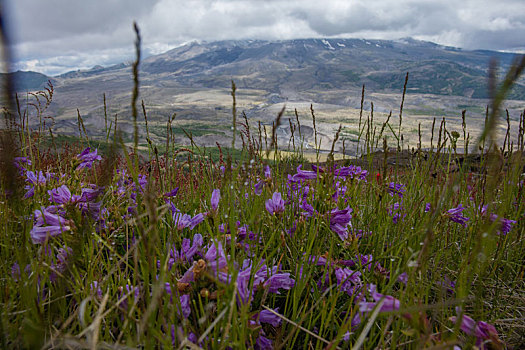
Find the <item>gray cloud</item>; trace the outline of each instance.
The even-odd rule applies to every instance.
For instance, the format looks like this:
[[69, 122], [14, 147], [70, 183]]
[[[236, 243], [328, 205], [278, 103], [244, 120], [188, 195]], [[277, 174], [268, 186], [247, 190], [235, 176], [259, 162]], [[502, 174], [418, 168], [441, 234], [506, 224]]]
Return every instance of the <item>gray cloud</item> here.
[[384, 39], [393, 39], [409, 36], [442, 44], [472, 49], [486, 49], [509, 50], [525, 47], [525, 39], [522, 34], [525, 29], [525, 1], [519, 0], [440, 0], [323, 0], [133, 0], [98, 0], [82, 1], [60, 0], [12, 0], [9, 4], [10, 20], [19, 68], [34, 68], [52, 75], [69, 69], [86, 68], [96, 64], [105, 65], [133, 59], [133, 39], [132, 23], [135, 19], [141, 27], [144, 46], [147, 51], [157, 53], [191, 40], [256, 39], [284, 39], [314, 37], [360, 37]]

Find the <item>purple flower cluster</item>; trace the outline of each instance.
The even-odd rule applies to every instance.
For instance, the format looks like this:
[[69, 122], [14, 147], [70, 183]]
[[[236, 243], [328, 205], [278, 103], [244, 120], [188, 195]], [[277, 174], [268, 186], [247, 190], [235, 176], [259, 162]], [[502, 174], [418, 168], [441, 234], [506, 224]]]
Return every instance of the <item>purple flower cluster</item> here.
[[348, 237], [349, 232], [347, 227], [351, 226], [350, 222], [352, 218], [351, 214], [353, 210], [349, 207], [341, 210], [333, 209], [330, 213], [330, 229], [339, 235], [342, 241], [345, 241]]
[[279, 192], [275, 192], [272, 196], [272, 198], [267, 200], [265, 203], [266, 210], [271, 214], [274, 215], [284, 212], [285, 208], [285, 203], [283, 199], [282, 200], [281, 195]]
[[[250, 304], [253, 299], [254, 295], [258, 289], [267, 289], [269, 293], [280, 294], [280, 289], [290, 290], [294, 285], [296, 281], [292, 278], [289, 273], [280, 272], [280, 267], [276, 265], [270, 267], [265, 264], [257, 268], [253, 266], [253, 262], [249, 259], [245, 259], [239, 270], [236, 278], [238, 298], [237, 300], [239, 305]], [[231, 283], [233, 275], [225, 272], [219, 272], [219, 279], [225, 283]]]
[[393, 182], [390, 182], [388, 185], [388, 193], [392, 196], [396, 195], [402, 198], [404, 193], [406, 192], [406, 186], [402, 184], [397, 184]]
[[368, 171], [363, 169], [362, 168], [358, 166], [350, 165], [351, 166], [343, 167], [334, 170], [334, 176], [339, 177], [354, 179], [354, 178], [360, 180], [366, 180], [366, 176], [368, 175]]
[[[488, 349], [493, 348], [489, 344], [495, 345], [499, 346], [503, 344], [502, 343], [494, 326], [486, 322], [482, 321], [475, 322], [475, 320], [461, 312], [461, 308], [457, 307], [456, 310], [457, 316], [450, 317], [450, 320], [455, 323], [460, 322], [460, 329], [465, 333], [470, 336], [474, 336], [476, 339], [476, 346], [480, 349]], [[486, 343], [488, 340], [490, 344]]]
[[291, 177], [292, 182], [298, 182], [306, 180], [310, 180], [317, 179], [317, 171], [312, 171], [302, 170], [302, 165], [299, 165], [296, 170], [296, 174]]
[[359, 311], [362, 313], [366, 313], [374, 310], [381, 300], [383, 301], [380, 309], [381, 312], [398, 311], [400, 307], [400, 301], [392, 296], [382, 294], [378, 293], [375, 285], [369, 284], [368, 290], [374, 301], [373, 302], [361, 301], [359, 304]]
[[214, 189], [211, 196], [210, 206], [211, 205], [212, 212], [216, 213], [218, 209], [220, 198], [221, 197], [219, 189]]
[[64, 213], [58, 206], [50, 206], [48, 207], [42, 207], [39, 211], [38, 209], [34, 211], [34, 225], [30, 232], [31, 239], [34, 244], [41, 244], [46, 242], [51, 237], [57, 236], [64, 232], [71, 230], [69, 221], [63, 217]]
[[35, 193], [35, 188], [44, 186], [51, 180], [55, 178], [53, 173], [46, 172], [45, 174], [41, 171], [36, 172], [32, 171], [26, 171], [25, 176], [26, 180], [29, 184], [25, 186], [26, 192], [24, 196], [24, 199], [32, 198]]
[[187, 227], [189, 230], [193, 230], [197, 225], [204, 221], [205, 215], [204, 213], [199, 213], [192, 217], [191, 215], [181, 213], [179, 209], [176, 208], [173, 203], [170, 202], [171, 205], [172, 215], [175, 225], [178, 230], [182, 230]]
[[[171, 267], [177, 262], [187, 262], [191, 261], [196, 254], [202, 256], [203, 238], [201, 234], [195, 234], [193, 238], [193, 244], [191, 244], [191, 240], [186, 238], [182, 239], [182, 246], [179, 250], [174, 246], [170, 249], [169, 254], [170, 257], [168, 261], [168, 270], [171, 270]], [[158, 263], [160, 268], [160, 260]]]
[[90, 148], [88, 147], [79, 154], [78, 153], [77, 158], [80, 162], [76, 169], [92, 168], [93, 162], [97, 160], [101, 160], [101, 156], [97, 154], [97, 149], [93, 150], [95, 151], [90, 152]]
[[[204, 244], [202, 235], [195, 233], [192, 244], [190, 239], [184, 238], [180, 250], [174, 245], [169, 251], [168, 271], [176, 272], [174, 265], [178, 263], [180, 267], [189, 266], [183, 274], [172, 283], [167, 282], [164, 287], [167, 294], [170, 298], [170, 302], [174, 303], [179, 318], [188, 318], [192, 311], [190, 290], [192, 285], [201, 282], [205, 274], [216, 276], [220, 282], [230, 285], [235, 282], [237, 286], [236, 294], [239, 307], [245, 305], [249, 308], [257, 292], [264, 293], [280, 294], [283, 290], [289, 290], [295, 285], [295, 281], [289, 272], [282, 272], [280, 265], [268, 265], [262, 261], [257, 265], [250, 259], [245, 259], [239, 267], [235, 262], [229, 263], [230, 258], [221, 242], [216, 240], [210, 240], [208, 244]], [[276, 327], [281, 324], [281, 319], [277, 314], [280, 309], [276, 308], [272, 311], [264, 309], [254, 313], [249, 321], [254, 326], [266, 323]], [[267, 336], [263, 328], [261, 328], [256, 342], [260, 348], [272, 348], [272, 342]], [[243, 231], [241, 235], [245, 238], [250, 235], [247, 231], [247, 227], [238, 223], [239, 231]], [[138, 299], [138, 292], [135, 292], [135, 299]], [[158, 268], [162, 262], [158, 261]], [[123, 302], [125, 310], [127, 304]]]
[[27, 172], [26, 166], [31, 166], [32, 164], [31, 160], [27, 157], [15, 157], [14, 159], [14, 163], [15, 167], [19, 170], [19, 174], [22, 175], [23, 175], [26, 170]]
[[393, 223], [396, 224], [401, 220], [402, 221], [406, 216], [402, 202], [397, 202], [393, 204], [391, 208], [389, 208], [388, 213], [392, 218]]
[[[512, 228], [513, 225], [517, 223], [517, 221], [508, 219], [502, 217], [500, 218], [497, 214], [491, 213], [489, 216], [489, 220], [494, 223], [495, 222], [499, 222], [497, 234], [501, 235], [505, 235], [509, 233]], [[487, 210], [488, 206], [486, 205], [481, 208], [481, 213], [482, 217], [487, 215]]]
[[[269, 213], [275, 226], [268, 225], [261, 213], [244, 213], [238, 218], [227, 217], [219, 188], [191, 203], [180, 196], [178, 186], [167, 193], [160, 192], [154, 199], [170, 208], [166, 217], [161, 218], [165, 228], [161, 241], [166, 243], [164, 253], [154, 250], [156, 267], [151, 279], [162, 280], [162, 302], [167, 305], [173, 318], [162, 325], [162, 331], [175, 342], [186, 337], [196, 345], [201, 331], [194, 323], [202, 314], [201, 305], [220, 306], [221, 293], [235, 291], [228, 296], [237, 309], [247, 311], [245, 319], [251, 332], [245, 347], [272, 349], [273, 328], [283, 324], [278, 310], [289, 312], [286, 299], [298, 285], [314, 298], [328, 291], [350, 306], [341, 315], [347, 329], [359, 327], [368, 315], [375, 310], [400, 314], [402, 290], [407, 287], [409, 276], [391, 256], [390, 242], [384, 242], [385, 248], [370, 249], [368, 228], [374, 228], [374, 217], [367, 217], [368, 208], [363, 209], [359, 200], [361, 187], [379, 185], [366, 182], [368, 172], [356, 166], [340, 167], [336, 166], [324, 168], [313, 166], [311, 172], [298, 167], [281, 188], [272, 183], [272, 171], [268, 166], [243, 176], [244, 187], [238, 193], [247, 195], [247, 200], [226, 198], [233, 203], [258, 203], [249, 195], [265, 195], [265, 210]], [[31, 162], [23, 158], [15, 160], [28, 185], [28, 199], [32, 196], [43, 205], [32, 213], [34, 224], [30, 232], [32, 243], [43, 245], [34, 248], [45, 257], [51, 282], [66, 274], [77, 270], [68, 269], [76, 262], [67, 237], [59, 235], [67, 231], [74, 232], [95, 223], [98, 234], [87, 238], [95, 244], [99, 237], [107, 238], [116, 251], [126, 250], [139, 239], [147, 238], [141, 230], [130, 224], [129, 218], [143, 211], [143, 202], [136, 198], [146, 197], [147, 176], [141, 175], [134, 179], [124, 170], [118, 170], [114, 182], [105, 189], [78, 179], [94, 174], [75, 172], [73, 178], [29, 169]], [[152, 283], [123, 273], [119, 289], [111, 295], [118, 297], [120, 313], [131, 310], [130, 305], [144, 302], [151, 290]], [[487, 341], [498, 344], [499, 340], [495, 327], [483, 321], [475, 322], [471, 317], [459, 314], [450, 318], [465, 333], [476, 338], [476, 345], [482, 348]], [[406, 215], [405, 205], [412, 207], [413, 203], [404, 197], [406, 185], [390, 182], [385, 206], [394, 224], [402, 223]], [[300, 262], [291, 268], [286, 258], [298, 244], [303, 244], [307, 230], [318, 236], [315, 244], [296, 251]], [[507, 234], [517, 222], [487, 213], [485, 208], [480, 212], [497, 227], [500, 234]], [[102, 157], [88, 148], [77, 156], [77, 169], [91, 168]], [[462, 215], [465, 209], [461, 204], [442, 213], [442, 218], [467, 226], [469, 218]], [[102, 298], [102, 282], [92, 281], [87, 286], [95, 298]], [[130, 243], [117, 242], [123, 235], [119, 231], [125, 225], [130, 228]], [[445, 277], [444, 281], [437, 283], [452, 293], [456, 284]], [[431, 210], [431, 203], [417, 202], [420, 214]], [[20, 267], [16, 263], [11, 270], [14, 279], [21, 279]], [[279, 245], [267, 252], [268, 242], [277, 238]], [[256, 220], [248, 224], [240, 221], [254, 216]], [[411, 274], [411, 284], [418, 276]], [[225, 347], [229, 339], [221, 339]], [[340, 240], [332, 241], [335, 233]], [[351, 339], [348, 332], [343, 339]], [[208, 339], [198, 346], [206, 346]]]
[[[321, 291], [326, 290], [330, 284], [332, 273], [335, 275], [335, 280], [339, 290], [352, 298], [356, 312], [351, 320], [352, 330], [360, 325], [363, 318], [381, 303], [380, 312], [398, 311], [400, 307], [400, 301], [393, 296], [384, 294], [378, 293], [376, 285], [364, 282], [364, 275], [365, 271], [379, 273], [384, 270], [377, 261], [374, 265], [372, 255], [358, 255], [355, 259], [347, 260], [340, 260], [332, 261], [325, 256], [309, 256], [307, 260], [308, 265], [321, 266], [325, 267], [320, 277], [312, 277], [319, 280], [317, 284]], [[398, 276], [398, 282], [406, 284], [408, 274], [404, 273]], [[367, 294], [371, 297], [372, 301], [367, 301]], [[300, 268], [300, 277], [303, 273], [303, 268]]]
[[346, 167], [327, 169], [321, 168], [323, 167], [318, 167], [312, 164], [312, 171], [302, 170], [302, 165], [299, 165], [296, 170], [296, 174], [295, 174], [289, 179], [294, 182], [297, 182], [317, 179], [319, 174], [331, 173], [334, 176], [340, 178], [345, 178], [362, 180], [366, 180], [366, 176], [368, 175], [368, 171], [361, 168], [362, 167], [351, 165]]
[[467, 217], [462, 216], [462, 213], [465, 208], [460, 204], [459, 205], [459, 206], [455, 208], [449, 209], [446, 213], [450, 220], [454, 222], [458, 223], [465, 227], [467, 227], [467, 223], [470, 219]]

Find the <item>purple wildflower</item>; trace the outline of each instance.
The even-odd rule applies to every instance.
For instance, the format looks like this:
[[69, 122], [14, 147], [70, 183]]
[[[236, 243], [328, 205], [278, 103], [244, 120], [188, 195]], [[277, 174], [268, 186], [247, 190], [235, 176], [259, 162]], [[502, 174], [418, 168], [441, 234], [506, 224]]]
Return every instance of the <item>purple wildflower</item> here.
[[97, 155], [98, 150], [96, 149], [92, 152], [90, 152], [90, 147], [88, 147], [83, 151], [77, 155], [77, 158], [82, 162], [78, 165], [77, 169], [90, 168], [92, 168], [92, 165], [95, 160], [101, 160], [101, 156]]
[[[183, 283], [190, 283], [195, 281], [195, 276], [193, 272], [194, 269], [198, 262], [194, 261], [193, 266], [188, 269], [180, 279], [178, 279], [178, 282]], [[166, 286], [169, 286], [169, 283], [167, 283]], [[171, 291], [171, 286], [169, 290]]]
[[138, 301], [140, 294], [140, 290], [138, 286], [136, 287], [126, 284], [125, 286], [125, 290], [121, 287], [119, 287], [120, 293], [119, 292], [120, 296], [118, 300], [123, 299], [119, 306], [121, 309], [126, 310], [128, 309], [128, 301], [129, 297], [133, 298], [133, 300], [135, 303]]
[[189, 341], [190, 341], [195, 344], [199, 343], [198, 342], [198, 338], [195, 333], [191, 332], [190, 332], [187, 337]]
[[307, 260], [309, 264], [314, 264], [317, 266], [326, 266], [326, 265], [328, 262], [326, 257], [324, 256], [320, 256], [310, 255]]
[[366, 177], [368, 173], [368, 171], [362, 169], [358, 166], [351, 165], [347, 167], [342, 167], [334, 171], [334, 175], [336, 176], [343, 177], [350, 177], [351, 179], [356, 178], [360, 180], [364, 180]]
[[374, 301], [375, 302], [368, 302], [364, 301], [359, 303], [360, 312], [369, 312], [373, 310], [376, 306], [378, 302], [384, 299], [384, 302], [381, 307], [380, 311], [383, 312], [395, 311], [399, 310], [400, 305], [400, 301], [392, 296], [386, 295], [381, 294], [377, 292], [375, 285], [372, 284], [368, 287]]
[[341, 186], [341, 184], [339, 181], [335, 183], [335, 192], [332, 197], [334, 200], [335, 201], [337, 202], [340, 197], [344, 197], [345, 194], [347, 190], [347, 186]]
[[101, 216], [101, 208], [102, 202], [98, 202], [94, 203], [90, 202], [81, 202], [76, 205], [81, 209], [81, 211], [84, 216], [88, 216], [88, 215], [94, 220], [99, 220]]
[[302, 165], [299, 165], [297, 169], [297, 173], [292, 176], [292, 180], [295, 182], [300, 182], [298, 181], [305, 180], [316, 179], [317, 177], [317, 171], [312, 171], [302, 170]]
[[15, 157], [14, 160], [14, 164], [16, 168], [20, 171], [20, 174], [23, 174], [23, 170], [24, 171], [27, 169], [21, 164], [24, 164], [28, 166], [32, 165], [32, 164], [31, 160], [27, 157]]
[[218, 189], [214, 189], [211, 196], [211, 205], [212, 211], [216, 212], [218, 209], [218, 207], [221, 195], [220, 194], [220, 190]]
[[273, 349], [273, 345], [272, 341], [264, 336], [266, 335], [262, 329], [261, 328], [259, 335], [259, 336], [256, 341], [255, 348], [257, 350], [269, 350]]
[[267, 200], [265, 204], [266, 210], [271, 214], [275, 215], [281, 212], [284, 212], [284, 205], [285, 205], [284, 201], [281, 197], [281, 194], [278, 192], [274, 192], [272, 198]]
[[20, 279], [21, 273], [20, 267], [18, 263], [16, 262], [12, 265], [11, 270], [11, 275], [14, 280], [17, 281]]
[[262, 194], [262, 191], [264, 186], [264, 182], [265, 181], [261, 180], [255, 184], [254, 189], [254, 193], [258, 196]]
[[248, 267], [240, 271], [239, 272], [237, 278], [237, 283], [238, 299], [239, 305], [245, 304], [247, 303], [251, 303], [253, 295], [253, 290], [250, 290], [249, 285], [251, 270], [251, 266]]
[[397, 281], [406, 285], [408, 281], [408, 276], [406, 272], [404, 272], [399, 275], [398, 274]]
[[427, 203], [426, 202], [424, 211], [425, 213], [430, 211], [431, 209], [431, 203]]
[[34, 196], [35, 190], [34, 186], [25, 186], [25, 189], [28, 191], [24, 194], [23, 198], [25, 199], [32, 198]]
[[290, 273], [274, 273], [264, 284], [265, 287], [269, 287], [269, 292], [277, 294], [280, 294], [279, 291], [280, 288], [287, 290], [291, 289], [295, 285], [295, 280], [290, 277]]
[[180, 310], [177, 306], [178, 315], [183, 317], [183, 318], [187, 319], [191, 313], [191, 310], [190, 297], [188, 294], [184, 294], [179, 298], [180, 306]]
[[501, 340], [499, 339], [497, 331], [494, 326], [486, 322], [482, 321], [477, 322], [469, 316], [463, 314], [462, 318], [458, 314], [461, 314], [461, 309], [457, 306], [456, 311], [458, 317], [454, 316], [449, 318], [452, 322], [456, 323], [461, 319], [460, 329], [465, 333], [470, 336], [476, 337], [476, 347], [483, 349], [487, 349], [489, 348], [484, 346], [486, 341], [492, 342], [494, 344], [501, 345]]
[[[255, 315], [255, 317], [258, 317], [259, 322], [271, 324], [274, 327], [278, 327], [281, 323], [282, 321], [280, 317], [274, 313], [268, 310], [262, 310], [261, 312]], [[273, 311], [278, 312], [279, 308], [277, 308]]]
[[337, 209], [333, 209], [330, 213], [330, 229], [339, 235], [340, 239], [344, 241], [348, 238], [348, 227], [352, 218], [351, 214], [353, 210], [349, 207], [341, 210]]
[[240, 221], [238, 221], [236, 222], [237, 230], [237, 235], [239, 238], [239, 242], [243, 242], [246, 237], [249, 231], [249, 229], [248, 225], [241, 225]]
[[171, 204], [172, 216], [176, 226], [179, 231], [185, 228], [192, 230], [199, 224], [204, 220], [204, 214], [200, 213], [192, 217], [190, 215], [181, 213], [179, 209], [174, 206], [173, 203], [169, 202]]
[[393, 204], [392, 209], [391, 207], [388, 211], [390, 216], [391, 214], [393, 221], [394, 224], [397, 224], [401, 218], [402, 221], [403, 219], [406, 215], [407, 214], [403, 214], [403, 208], [402, 203], [397, 202]]
[[193, 228], [202, 222], [203, 222], [205, 217], [203, 213], [199, 213], [192, 218], [188, 227], [191, 230], [193, 230]]
[[96, 295], [97, 297], [97, 298], [101, 299], [103, 294], [98, 281], [93, 281], [90, 285], [90, 291], [91, 293]]
[[352, 295], [355, 289], [355, 287], [361, 285], [361, 273], [357, 271], [353, 271], [346, 267], [344, 268], [336, 268], [335, 273], [337, 281], [337, 285], [341, 286], [341, 291], [343, 291], [350, 295]]
[[44, 243], [48, 237], [51, 237], [59, 235], [63, 232], [70, 230], [70, 226], [68, 226], [68, 221], [57, 213], [55, 206], [51, 206], [47, 208], [42, 208], [42, 210], [35, 210], [34, 214], [35, 224], [30, 233], [33, 244], [37, 244]]
[[356, 256], [358, 259], [358, 261], [351, 260], [351, 263], [350, 263], [346, 265], [352, 267], [354, 266], [358, 264], [359, 264], [363, 267], [364, 267], [369, 271], [371, 271], [373, 264], [373, 257], [371, 254], [365, 255], [359, 254]]
[[[143, 174], [139, 174], [138, 177], [138, 183], [140, 187], [141, 192], [145, 190], [148, 182], [147, 176]], [[134, 187], [136, 190], [135, 186]]]
[[168, 198], [176, 196], [179, 190], [179, 187], [177, 187], [172, 190], [164, 194], [163, 196]]
[[186, 238], [183, 239], [182, 244], [180, 251], [173, 247], [170, 251], [170, 261], [171, 263], [170, 268], [176, 260], [185, 261], [191, 261], [194, 255], [198, 254], [202, 254], [201, 251], [203, 243], [203, 239], [201, 234], [195, 234], [193, 238], [193, 245], [190, 244], [190, 240]]
[[302, 215], [307, 218], [312, 217], [314, 214], [315, 216], [316, 211], [313, 206], [309, 205], [305, 199], [299, 206], [299, 208], [303, 210]]
[[[463, 315], [461, 322], [460, 327], [461, 330], [469, 335], [473, 335], [476, 324], [475, 320], [470, 317], [466, 315]], [[449, 319], [453, 322], [456, 323], [458, 319], [455, 315]], [[459, 314], [460, 310], [458, 307], [456, 310], [457, 314], [458, 312]]]
[[47, 191], [49, 195], [49, 201], [60, 204], [65, 204], [71, 201], [72, 197], [71, 193], [67, 186], [65, 185], [60, 186], [60, 187], [50, 190]]
[[173, 218], [175, 222], [175, 224], [178, 230], [181, 230], [190, 225], [191, 221], [191, 216], [187, 214], [183, 214], [179, 212], [175, 212], [177, 213], [173, 213]]
[[[12, 265], [11, 270], [11, 276], [15, 281], [19, 281], [21, 277], [21, 270], [19, 264], [16, 262]], [[25, 274], [28, 275], [31, 273], [31, 265], [29, 264], [27, 264], [24, 270]]]
[[444, 276], [444, 279], [441, 281], [437, 281], [436, 284], [446, 289], [448, 291], [446, 292], [453, 293], [454, 291], [456, 286], [456, 282], [452, 280], [447, 276]]
[[40, 211], [38, 209], [34, 211], [34, 219], [35, 225], [40, 226], [46, 225], [57, 226], [62, 226], [67, 224], [67, 220], [60, 215], [61, 214], [56, 206], [51, 206], [44, 208], [43, 206]]
[[290, 237], [294, 237], [293, 236], [297, 229], [297, 225], [298, 221], [296, 219], [292, 224], [292, 226], [288, 229], [286, 229], [286, 231]]
[[68, 259], [73, 253], [73, 250], [69, 247], [64, 248], [59, 248], [57, 255], [57, 265], [63, 268], [67, 265]]
[[365, 237], [373, 235], [371, 231], [365, 231], [361, 229], [355, 229], [353, 230], [352, 231], [352, 235], [357, 239], [361, 239]]
[[[498, 229], [497, 234], [501, 235], [501, 234], [505, 235], [509, 233], [512, 228], [512, 226], [517, 222], [514, 220], [512, 220], [501, 217], [501, 218], [497, 215], [493, 213], [491, 214], [490, 214], [489, 218], [491, 222], [495, 222], [499, 220], [500, 226]], [[481, 216], [485, 216], [487, 213], [488, 206], [484, 205], [483, 207], [482, 205], [480, 212]]]
[[270, 179], [271, 177], [271, 170], [269, 166], [267, 164], [264, 168], [264, 175], [266, 179]]
[[208, 247], [208, 249], [205, 254], [205, 258], [207, 261], [209, 266], [216, 272], [225, 267], [226, 267], [227, 263], [225, 253], [222, 246], [222, 242], [212, 241]]
[[458, 205], [460, 206], [448, 210], [447, 213], [448, 216], [451, 221], [458, 223], [465, 227], [467, 226], [467, 222], [469, 218], [462, 216], [462, 213], [465, 208], [460, 204]]
[[41, 185], [45, 184], [53, 177], [53, 173], [48, 173], [44, 174], [41, 170], [37, 173], [36, 173], [32, 171], [27, 171], [26, 174], [26, 181], [33, 185]]
[[395, 193], [397, 195], [401, 198], [403, 197], [403, 193], [406, 192], [406, 188], [405, 185], [401, 184], [397, 184], [393, 182], [390, 182], [388, 186], [388, 192], [392, 197]]
[[95, 185], [90, 185], [93, 187], [89, 187], [83, 188], [81, 190], [81, 195], [76, 198], [73, 196], [71, 197], [75, 200], [73, 201], [84, 202], [92, 202], [96, 200], [99, 195], [103, 192], [103, 188], [99, 188]]
[[500, 223], [500, 228], [498, 232], [501, 234], [506, 235], [512, 229], [512, 225], [514, 225], [517, 221], [504, 218], [501, 218]]
[[45, 242], [48, 237], [53, 237], [59, 235], [64, 232], [70, 230], [70, 226], [34, 226], [30, 233], [33, 244], [40, 244]]
[[171, 325], [171, 334], [172, 344], [173, 348], [175, 348], [185, 339], [186, 339], [192, 343], [201, 345], [202, 344], [198, 343], [198, 338], [195, 333], [191, 332], [186, 336], [182, 327], [181, 326], [177, 327], [177, 331], [175, 328], [175, 325]]

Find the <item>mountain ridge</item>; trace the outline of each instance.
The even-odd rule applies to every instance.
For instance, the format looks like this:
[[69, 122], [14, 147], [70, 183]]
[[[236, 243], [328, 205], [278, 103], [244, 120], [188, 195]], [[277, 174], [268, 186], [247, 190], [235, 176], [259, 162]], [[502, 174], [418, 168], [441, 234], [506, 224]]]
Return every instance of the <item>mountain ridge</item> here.
[[[158, 75], [161, 80], [169, 77], [185, 86], [208, 88], [228, 86], [229, 80], [224, 77], [242, 77], [246, 86], [279, 92], [283, 83], [293, 90], [307, 86], [317, 89], [356, 88], [364, 84], [375, 91], [398, 90], [403, 81], [400, 77], [408, 72], [412, 75], [410, 92], [461, 96], [487, 99], [486, 78], [490, 59], [496, 57], [505, 70], [512, 62], [513, 54], [484, 50], [472, 51], [406, 38], [398, 40], [334, 39], [300, 39], [275, 41], [257, 40], [231, 40], [208, 42], [194, 42], [145, 59], [140, 63], [141, 74]], [[126, 64], [121, 63], [107, 68], [76, 73], [81, 77], [88, 77], [129, 68]], [[525, 85], [521, 84], [514, 89], [509, 98], [525, 99]], [[436, 84], [437, 79], [442, 79]]]
[[[165, 121], [177, 114], [176, 124], [194, 132], [198, 143], [214, 146], [231, 142], [231, 88], [233, 80], [237, 87], [237, 110], [244, 113], [250, 122], [270, 126], [276, 114], [287, 104], [285, 119], [295, 118], [293, 111], [297, 109], [299, 114], [309, 116], [309, 106], [313, 104], [326, 141], [341, 122], [346, 125], [346, 137], [354, 138], [356, 123], [360, 117], [361, 89], [366, 86], [364, 110], [369, 112], [373, 107], [378, 118], [385, 118], [391, 110], [398, 109], [407, 71], [409, 75], [403, 114], [414, 119], [407, 126], [412, 136], [417, 135], [418, 122], [431, 123], [434, 118], [448, 117], [449, 122], [460, 120], [461, 110], [467, 110], [467, 122], [481, 126], [485, 117], [485, 107], [489, 104], [487, 90], [487, 73], [490, 60], [497, 57], [501, 71], [506, 71], [514, 58], [513, 54], [483, 50], [471, 51], [406, 38], [397, 40], [335, 39], [301, 39], [274, 41], [260, 40], [230, 40], [211, 42], [193, 42], [141, 60], [139, 69], [140, 99], [145, 101], [151, 138], [161, 143], [165, 135]], [[75, 123], [80, 111], [86, 126], [92, 126], [94, 135], [108, 124], [106, 117], [118, 116], [118, 126], [126, 133], [133, 131], [130, 102], [133, 80], [130, 63], [121, 63], [108, 67], [94, 67], [90, 70], [69, 72], [53, 78], [54, 92], [53, 101], [47, 110], [60, 132], [72, 134], [79, 131]], [[525, 98], [525, 84], [522, 78], [510, 92], [507, 106], [513, 123], [522, 111]], [[185, 134], [180, 132], [175, 141], [183, 144]], [[103, 92], [106, 96], [107, 110], [103, 108]], [[283, 134], [291, 135], [284, 124]]]
[[[436, 94], [482, 98], [488, 98], [486, 77], [490, 59], [496, 58], [503, 69], [507, 69], [515, 54], [486, 50], [467, 50], [409, 38], [394, 40], [337, 39], [301, 39], [270, 41], [266, 40], [229, 40], [206, 42], [191, 42], [160, 54], [148, 57], [141, 62], [140, 69], [141, 75], [157, 76], [160, 81], [170, 78], [184, 86], [211, 88], [228, 86], [230, 80], [240, 77], [246, 87], [268, 89], [277, 94], [282, 84], [288, 89], [297, 89], [306, 87], [318, 89], [347, 88], [357, 88], [364, 84], [374, 91], [398, 91], [404, 75], [409, 72], [411, 76], [410, 93]], [[58, 82], [62, 80], [88, 78], [129, 71], [131, 63], [121, 63], [106, 67], [96, 66], [91, 69], [72, 71], [48, 78]], [[521, 81], [510, 94], [512, 99], [525, 100], [525, 85]], [[223, 79], [229, 75], [231, 79]]]

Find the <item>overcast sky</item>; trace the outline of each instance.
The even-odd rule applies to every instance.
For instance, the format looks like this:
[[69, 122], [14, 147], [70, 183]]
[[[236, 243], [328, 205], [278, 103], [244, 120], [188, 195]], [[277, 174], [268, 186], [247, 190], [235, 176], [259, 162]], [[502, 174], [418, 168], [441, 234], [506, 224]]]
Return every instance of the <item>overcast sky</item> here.
[[282, 39], [322, 37], [353, 37], [373, 39], [395, 39], [409, 36], [414, 38], [468, 49], [525, 50], [525, 0], [266, 0], [4, 0], [7, 6], [8, 22], [15, 48], [15, 69], [32, 70], [54, 75], [75, 69], [86, 69], [96, 65], [107, 65], [133, 60], [133, 21], [137, 21], [143, 37], [143, 48], [146, 54], [160, 53], [186, 42], [194, 40], [208, 41], [228, 39]]

